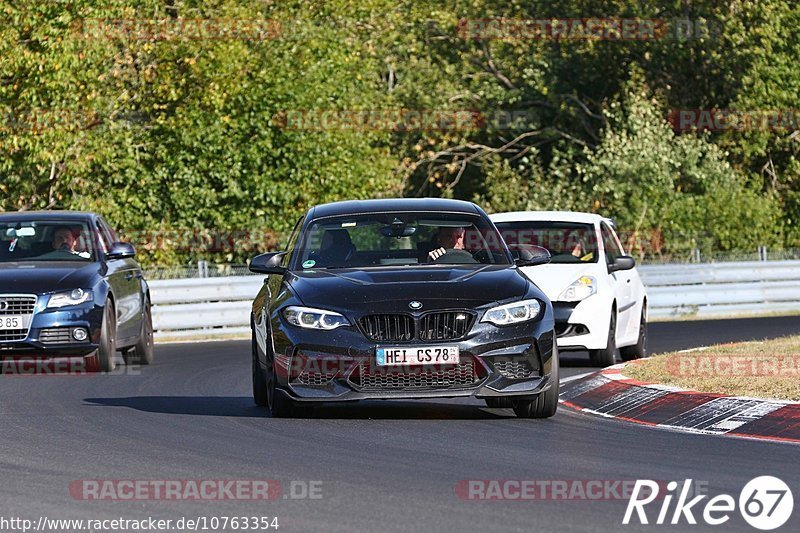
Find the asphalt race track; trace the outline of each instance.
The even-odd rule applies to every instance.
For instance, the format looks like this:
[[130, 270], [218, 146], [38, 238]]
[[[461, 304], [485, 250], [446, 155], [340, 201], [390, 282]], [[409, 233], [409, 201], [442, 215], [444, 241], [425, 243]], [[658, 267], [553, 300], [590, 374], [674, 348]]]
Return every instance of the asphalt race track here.
[[[251, 402], [248, 342], [157, 345], [155, 364], [138, 372], [104, 376], [0, 376], [0, 517], [97, 519], [101, 518], [170, 519], [223, 516], [278, 516], [281, 531], [627, 531], [756, 531], [735, 511], [724, 526], [622, 526], [626, 501], [470, 501], [461, 499], [455, 490], [460, 480], [632, 480], [644, 478], [662, 481], [698, 479], [710, 495], [731, 494], [736, 500], [746, 482], [760, 475], [777, 475], [794, 488], [800, 487], [800, 448], [796, 445], [670, 432], [579, 414], [562, 407], [554, 418], [543, 421], [516, 419], [510, 410], [489, 410], [478, 401], [376, 402], [316, 408], [309, 419], [272, 419]], [[71, 482], [82, 480], [135, 480], [266, 479], [279, 481], [284, 493], [274, 501], [86, 501], [69, 492]], [[779, 318], [651, 324], [650, 349], [659, 351], [800, 332], [800, 318]], [[587, 372], [583, 353], [563, 356], [563, 376]], [[790, 521], [778, 531], [800, 531], [800, 500]], [[651, 522], [656, 517], [661, 503], [648, 507]], [[307, 488], [317, 497], [307, 498]]]

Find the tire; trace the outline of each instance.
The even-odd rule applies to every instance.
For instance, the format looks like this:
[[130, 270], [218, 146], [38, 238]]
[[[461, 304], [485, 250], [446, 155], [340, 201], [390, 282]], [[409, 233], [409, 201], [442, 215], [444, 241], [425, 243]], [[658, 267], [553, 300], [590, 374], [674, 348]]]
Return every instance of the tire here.
[[559, 393], [560, 374], [559, 367], [559, 356], [557, 348], [554, 340], [554, 348], [552, 356], [553, 365], [551, 372], [551, 383], [549, 389], [539, 394], [535, 400], [512, 400], [512, 407], [517, 417], [522, 418], [548, 418], [553, 416], [557, 412]]
[[484, 401], [489, 408], [512, 408], [512, 402], [510, 398], [486, 398]]
[[[266, 358], [267, 366], [266, 371], [262, 371], [258, 362], [255, 341], [255, 336], [253, 336], [253, 393], [256, 404], [266, 406], [269, 410], [273, 418], [283, 418], [290, 417], [294, 414], [295, 408], [295, 402], [288, 398], [278, 389], [276, 372], [274, 362], [272, 355], [268, 353]], [[263, 404], [259, 402], [263, 400]]]
[[640, 320], [639, 332], [639, 336], [635, 345], [620, 348], [620, 356], [623, 361], [629, 361], [642, 358], [647, 357], [647, 331], [646, 308], [643, 308]]
[[613, 365], [615, 362], [616, 346], [616, 309], [612, 308], [607, 341], [607, 345], [604, 349], [594, 350], [590, 350], [589, 353], [591, 364], [596, 367], [605, 367]]
[[154, 358], [153, 333], [151, 306], [149, 300], [145, 302], [145, 308], [143, 316], [142, 330], [136, 345], [126, 352], [125, 357], [126, 364], [133, 364], [148, 365], [152, 363]]
[[258, 360], [258, 354], [255, 333], [252, 333], [252, 348], [251, 352], [252, 368], [252, 388], [254, 401], [257, 406], [262, 407], [268, 407], [268, 397], [266, 383], [266, 378], [265, 374], [260, 367]]
[[99, 347], [97, 351], [97, 358], [100, 372], [113, 372], [116, 368], [116, 314], [113, 304], [109, 299], [104, 307], [104, 314], [102, 323]]
[[294, 413], [294, 402], [288, 398], [278, 389], [274, 363], [272, 360], [268, 360], [268, 365], [266, 373], [266, 386], [268, 405], [271, 414], [273, 418], [284, 418], [291, 417]]

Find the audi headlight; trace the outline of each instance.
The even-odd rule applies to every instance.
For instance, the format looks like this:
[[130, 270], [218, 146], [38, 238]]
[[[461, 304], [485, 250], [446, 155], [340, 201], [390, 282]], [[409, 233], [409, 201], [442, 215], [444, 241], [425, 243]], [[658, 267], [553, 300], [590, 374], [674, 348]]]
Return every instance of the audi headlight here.
[[92, 291], [80, 289], [73, 289], [75, 290], [55, 293], [50, 296], [47, 306], [47, 308], [57, 308], [82, 304], [92, 299]]
[[565, 289], [558, 298], [558, 301], [563, 301], [570, 302], [581, 301], [596, 293], [597, 291], [597, 282], [595, 278], [590, 276], [582, 276]]
[[496, 325], [501, 326], [525, 322], [537, 318], [541, 311], [542, 305], [538, 300], [530, 299], [503, 305], [489, 309], [484, 315], [480, 322], [489, 322]]
[[287, 322], [298, 327], [309, 329], [332, 330], [340, 326], [346, 326], [350, 325], [349, 321], [342, 315], [336, 312], [312, 308], [293, 306], [289, 306], [283, 310], [283, 315]]

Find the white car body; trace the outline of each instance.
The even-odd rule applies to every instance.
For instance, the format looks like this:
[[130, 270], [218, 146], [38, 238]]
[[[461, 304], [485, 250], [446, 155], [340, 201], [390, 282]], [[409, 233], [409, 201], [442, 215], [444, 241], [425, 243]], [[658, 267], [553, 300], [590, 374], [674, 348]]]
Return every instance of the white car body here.
[[[530, 267], [522, 267], [522, 271], [553, 301], [558, 339], [557, 344], [562, 351], [575, 350], [598, 350], [606, 347], [609, 339], [610, 322], [613, 308], [616, 314], [615, 345], [619, 348], [635, 345], [639, 339], [641, 322], [646, 323], [647, 312], [646, 305], [647, 297], [645, 288], [635, 268], [609, 272], [606, 246], [602, 232], [611, 237], [624, 256], [624, 250], [614, 229], [614, 222], [597, 214], [573, 212], [547, 211], [496, 213], [490, 217], [503, 234], [503, 223], [548, 222], [591, 224], [594, 228], [599, 253], [596, 261], [574, 264], [560, 264], [554, 263]], [[596, 279], [596, 292], [579, 301], [565, 301], [564, 293], [568, 287], [585, 275]]]

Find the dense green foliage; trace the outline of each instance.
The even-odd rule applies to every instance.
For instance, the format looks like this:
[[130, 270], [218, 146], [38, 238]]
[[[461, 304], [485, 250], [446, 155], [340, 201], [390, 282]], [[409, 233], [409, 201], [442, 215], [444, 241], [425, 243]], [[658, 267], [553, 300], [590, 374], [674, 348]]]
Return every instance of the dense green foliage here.
[[[631, 249], [640, 254], [673, 254], [692, 248], [727, 250], [800, 246], [800, 173], [798, 128], [715, 132], [673, 131], [666, 118], [673, 109], [800, 110], [800, 72], [794, 67], [800, 54], [800, 5], [790, 0], [671, 1], [629, 0], [424, 1], [112, 0], [0, 0], [0, 210], [76, 208], [97, 210], [135, 239], [150, 262], [170, 263], [201, 259], [241, 262], [255, 248], [274, 247], [308, 206], [332, 200], [389, 196], [443, 196], [475, 200], [491, 211], [519, 209], [575, 209], [599, 212], [617, 218]], [[475, 39], [465, 36], [463, 19], [620, 17], [692, 21], [696, 34], [687, 39], [670, 35], [644, 40]], [[489, 120], [466, 128], [367, 128], [286, 127], [291, 111], [400, 110], [479, 111]], [[163, 231], [165, 235], [250, 230], [249, 245], [215, 253], [176, 244], [158, 245], [135, 231]], [[196, 38], [180, 21], [209, 19], [229, 29], [246, 21], [263, 24], [260, 35], [213, 34], [213, 38]], [[158, 37], [130, 30], [134, 20], [156, 22], [174, 31]], [[510, 127], [493, 120], [513, 110], [524, 119]], [[112, 21], [127, 20], [124, 32]]]

